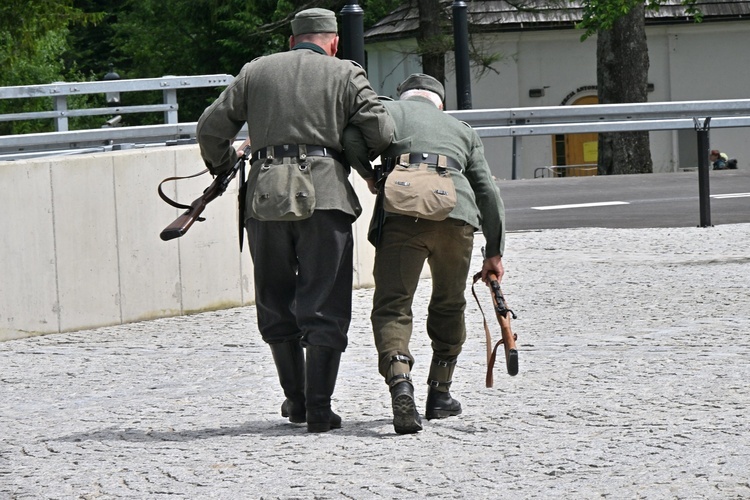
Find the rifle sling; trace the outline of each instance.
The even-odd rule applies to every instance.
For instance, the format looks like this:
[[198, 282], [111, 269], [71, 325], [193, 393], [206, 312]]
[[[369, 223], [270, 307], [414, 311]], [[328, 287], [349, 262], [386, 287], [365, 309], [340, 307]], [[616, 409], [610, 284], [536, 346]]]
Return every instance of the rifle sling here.
[[168, 204], [176, 208], [181, 209], [188, 209], [192, 208], [188, 205], [181, 204], [169, 198], [163, 193], [162, 188], [162, 184], [169, 181], [173, 181], [192, 178], [197, 177], [206, 173], [210, 170], [204, 168], [201, 172], [187, 176], [175, 176], [166, 178], [159, 183], [158, 190], [159, 196]]
[[486, 387], [489, 388], [493, 387], [494, 382], [493, 371], [496, 358], [497, 349], [503, 342], [502, 338], [494, 344], [494, 349], [492, 346], [492, 340], [490, 330], [484, 313], [479, 300], [475, 291], [474, 285], [481, 279], [481, 271], [473, 276], [472, 293], [476, 301], [482, 315], [485, 332], [487, 357]]

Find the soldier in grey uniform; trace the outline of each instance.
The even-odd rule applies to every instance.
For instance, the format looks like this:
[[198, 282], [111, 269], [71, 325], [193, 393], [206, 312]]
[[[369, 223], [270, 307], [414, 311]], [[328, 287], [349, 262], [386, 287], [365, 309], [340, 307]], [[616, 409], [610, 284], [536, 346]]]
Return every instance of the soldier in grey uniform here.
[[330, 409], [342, 351], [347, 347], [353, 276], [353, 248], [352, 223], [363, 210], [348, 179], [349, 169], [342, 159], [342, 133], [346, 125], [354, 126], [363, 136], [368, 152], [373, 158], [390, 143], [394, 126], [367, 79], [364, 70], [353, 62], [335, 59], [339, 40], [334, 12], [317, 8], [300, 11], [292, 21], [291, 51], [257, 58], [246, 64], [217, 100], [203, 112], [196, 129], [202, 157], [213, 175], [230, 168], [239, 157], [231, 143], [246, 122], [252, 151], [252, 163], [247, 186], [245, 221], [254, 268], [258, 326], [264, 341], [269, 343], [285, 398], [281, 408], [282, 415], [297, 423], [306, 422], [309, 432], [324, 432], [341, 426], [341, 418]]
[[[504, 205], [484, 155], [483, 145], [473, 128], [443, 112], [444, 88], [436, 79], [424, 74], [413, 74], [398, 87], [399, 100], [384, 103], [396, 126], [393, 144], [382, 154], [382, 158], [390, 158], [404, 170], [425, 169], [451, 179], [455, 188], [455, 205], [443, 220], [432, 220], [419, 215], [402, 215], [386, 212], [384, 219], [374, 217], [370, 233], [372, 242], [379, 232], [374, 267], [375, 288], [371, 318], [379, 361], [379, 371], [390, 387], [395, 431], [400, 434], [415, 433], [423, 428], [415, 402], [411, 374], [414, 359], [409, 350], [409, 343], [412, 332], [412, 303], [424, 262], [429, 263], [433, 287], [426, 325], [433, 352], [429, 373], [425, 416], [429, 420], [461, 414], [461, 405], [449, 392], [455, 366], [466, 336], [464, 318], [466, 284], [470, 268], [474, 232], [481, 227], [486, 241], [486, 258], [483, 263], [482, 279], [491, 271], [500, 279], [504, 272], [501, 256], [504, 250]], [[347, 157], [354, 166], [366, 163], [367, 150], [359, 132], [346, 130], [344, 145]], [[395, 183], [410, 184], [392, 179], [392, 173], [384, 180], [385, 197]]]

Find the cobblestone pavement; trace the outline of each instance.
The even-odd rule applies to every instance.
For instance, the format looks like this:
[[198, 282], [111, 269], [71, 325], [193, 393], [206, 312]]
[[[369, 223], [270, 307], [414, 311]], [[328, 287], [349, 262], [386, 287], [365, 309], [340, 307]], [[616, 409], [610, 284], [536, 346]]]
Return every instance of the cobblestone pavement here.
[[[493, 389], [484, 387], [485, 347], [481, 313], [467, 288], [467, 343], [456, 370], [452, 392], [465, 407], [462, 416], [426, 422], [423, 433], [401, 436], [393, 433], [388, 392], [378, 373], [368, 317], [372, 290], [356, 290], [350, 346], [343, 357], [333, 406], [344, 420], [343, 429], [314, 435], [278, 416], [282, 398], [268, 349], [260, 341], [255, 326], [255, 307], [250, 307], [0, 343], [0, 499], [221, 498], [655, 498], [750, 498], [750, 223], [703, 228], [615, 230], [607, 229], [552, 230], [509, 234], [503, 286], [509, 305], [519, 314], [512, 327], [518, 335], [520, 374], [510, 378], [499, 360]], [[418, 382], [426, 379], [430, 355], [423, 324], [431, 284], [424, 280], [415, 303], [414, 374]], [[486, 313], [492, 313], [487, 290], [480, 282], [477, 290]], [[426, 385], [416, 385], [420, 407], [425, 403]], [[494, 316], [487, 316], [496, 339], [500, 334]], [[475, 270], [479, 269], [480, 234], [475, 248]]]

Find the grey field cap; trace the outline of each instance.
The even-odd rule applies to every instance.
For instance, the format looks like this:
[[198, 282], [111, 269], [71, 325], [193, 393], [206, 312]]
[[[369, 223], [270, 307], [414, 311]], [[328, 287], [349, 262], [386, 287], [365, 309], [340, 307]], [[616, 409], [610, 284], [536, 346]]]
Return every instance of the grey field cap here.
[[338, 33], [336, 17], [334, 12], [330, 10], [321, 8], [312, 8], [298, 12], [291, 23], [293, 36], [310, 33]]
[[440, 96], [441, 101], [445, 101], [445, 90], [442, 83], [441, 83], [429, 75], [425, 75], [424, 73], [413, 73], [399, 85], [397, 91], [399, 96], [408, 90], [414, 90], [419, 89], [424, 90], [428, 90], [435, 93]]
[[436, 79], [430, 75], [419, 73], [415, 73], [411, 75], [398, 86], [397, 91], [399, 96], [408, 90], [413, 90], [418, 89], [430, 91], [438, 95], [443, 102], [445, 98], [445, 93], [443, 85]]

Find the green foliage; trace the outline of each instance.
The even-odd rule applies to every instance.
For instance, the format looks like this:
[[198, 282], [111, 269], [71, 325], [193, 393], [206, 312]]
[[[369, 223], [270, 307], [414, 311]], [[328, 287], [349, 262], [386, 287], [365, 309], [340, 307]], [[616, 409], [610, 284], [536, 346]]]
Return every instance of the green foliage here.
[[[0, 73], [0, 86], [13, 86], [24, 85], [30, 82], [39, 83], [50, 83], [58, 81], [80, 81], [84, 79], [80, 74], [66, 70], [59, 56], [66, 46], [67, 29], [59, 29], [55, 31], [49, 31], [39, 37], [35, 45], [25, 56], [16, 58], [12, 67], [12, 71]], [[32, 99], [0, 100], [0, 114], [24, 113], [28, 112], [49, 111], [53, 109], [53, 103], [51, 97]], [[54, 130], [52, 119], [46, 120], [28, 120], [9, 122], [0, 122], [0, 135], [45, 132]], [[70, 108], [91, 106], [97, 96], [76, 96], [68, 100]], [[71, 121], [71, 129], [74, 125], [80, 128], [90, 128], [84, 117]], [[101, 119], [97, 120], [96, 128], [100, 125]]]
[[[0, 6], [0, 86], [13, 86], [50, 83], [57, 81], [79, 81], [86, 79], [74, 68], [67, 68], [61, 57], [68, 45], [69, 26], [81, 26], [90, 25], [102, 19], [101, 14], [84, 12], [73, 6], [72, 0], [5, 0]], [[53, 109], [51, 98], [0, 100], [0, 114], [6, 114], [45, 111]], [[30, 121], [0, 122], [0, 135], [53, 131], [53, 120], [34, 120]], [[70, 100], [70, 106], [84, 106], [92, 100], [92, 96], [79, 96]], [[79, 126], [88, 127], [84, 119], [77, 119]]]
[[363, 21], [365, 30], [368, 29], [402, 4], [402, 0], [364, 0], [359, 2], [360, 5], [364, 11], [364, 17]]
[[[169, 75], [236, 74], [245, 63], [256, 57], [287, 50], [292, 15], [303, 8], [324, 7], [339, 13], [348, 1], [302, 0], [4, 0], [0, 5], [0, 86], [39, 84], [61, 81], [102, 80], [111, 63], [121, 78], [143, 78]], [[194, 121], [221, 89], [195, 89], [178, 92], [180, 121]], [[365, 0], [358, 2], [365, 12], [364, 23], [366, 29], [401, 4], [399, 0]], [[0, 114], [52, 110], [51, 99], [25, 99], [16, 101], [0, 101]], [[52, 120], [0, 122], [0, 134], [52, 131]], [[125, 105], [153, 104], [162, 102], [161, 91], [124, 93], [122, 97]], [[70, 109], [104, 106], [103, 95], [71, 96], [68, 105]], [[163, 123], [163, 113], [124, 115], [123, 125]], [[70, 129], [100, 127], [103, 117], [70, 118]]]
[[113, 28], [117, 21], [117, 13], [123, 2], [119, 0], [76, 0], [76, 5], [88, 15], [98, 15], [98, 22], [83, 24], [75, 24], [69, 27], [68, 46], [62, 56], [65, 66], [68, 71], [81, 73], [89, 79], [100, 80], [108, 72], [109, 64], [113, 62], [119, 70], [120, 64], [115, 56], [114, 49]]
[[87, 14], [74, 7], [72, 0], [4, 0], [0, 5], [0, 39], [2, 43], [0, 47], [0, 69], [4, 72], [9, 71], [11, 65], [28, 57], [33, 57], [48, 33], [62, 30], [73, 24], [83, 24], [96, 22], [101, 17], [96, 14]]
[[497, 63], [509, 56], [501, 52], [492, 52], [485, 49], [476, 47], [473, 41], [471, 41], [469, 56], [475, 67], [474, 71], [475, 79], [478, 80], [482, 78], [487, 73], [491, 72], [499, 75], [501, 73], [493, 66]]
[[[576, 27], [585, 31], [581, 38], [582, 41], [593, 35], [598, 31], [607, 30], [611, 29], [616, 21], [630, 12], [633, 8], [642, 4], [643, 0], [583, 0], [581, 3], [583, 7], [582, 21]], [[685, 6], [687, 14], [694, 17], [697, 23], [703, 19], [701, 13], [696, 5], [697, 0], [682, 0], [681, 5]], [[649, 10], [658, 11], [664, 0], [647, 0], [645, 9]], [[571, 4], [578, 4], [579, 2], [571, 2]]]
[[[122, 78], [142, 78], [169, 75], [236, 74], [245, 63], [259, 56], [286, 50], [290, 33], [289, 23], [294, 12], [299, 9], [300, 2], [261, 0], [128, 0], [117, 15], [117, 21], [113, 26], [113, 59]], [[218, 93], [215, 88], [178, 93], [180, 121], [194, 121]], [[146, 97], [127, 94], [126, 99], [141, 99]]]

